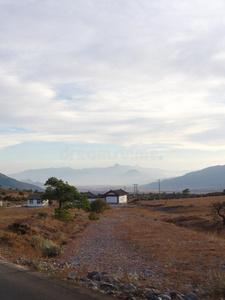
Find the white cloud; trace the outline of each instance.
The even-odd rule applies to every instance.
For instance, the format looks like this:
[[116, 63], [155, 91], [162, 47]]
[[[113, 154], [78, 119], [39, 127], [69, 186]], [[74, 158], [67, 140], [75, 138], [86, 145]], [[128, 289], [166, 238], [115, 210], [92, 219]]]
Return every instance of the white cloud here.
[[224, 35], [224, 20], [223, 13], [225, 6], [223, 1], [152, 1], [143, 0], [103, 1], [77, 0], [55, 1], [45, 0], [39, 1], [31, 0], [9, 1], [0, 1], [0, 127], [5, 128], [23, 128], [25, 132], [3, 132], [0, 147], [5, 147], [27, 141], [84, 141], [94, 143], [112, 143], [124, 146], [133, 136], [142, 144], [168, 144], [185, 149], [224, 149], [222, 134], [224, 126], [223, 116], [225, 111], [224, 86], [225, 80], [225, 70], [223, 65], [225, 40]]

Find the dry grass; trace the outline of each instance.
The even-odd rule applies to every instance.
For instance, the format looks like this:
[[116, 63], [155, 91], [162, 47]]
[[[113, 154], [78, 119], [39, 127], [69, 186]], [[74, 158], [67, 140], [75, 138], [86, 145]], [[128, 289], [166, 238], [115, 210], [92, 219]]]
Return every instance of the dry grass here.
[[[71, 210], [71, 212], [75, 217], [74, 221], [68, 222], [63, 222], [52, 218], [55, 207], [35, 208], [28, 208], [23, 207], [19, 208], [4, 208], [0, 210], [0, 255], [7, 259], [12, 260], [10, 261], [28, 262], [33, 259], [41, 261], [46, 261], [41, 252], [38, 248], [31, 245], [31, 240], [32, 236], [39, 236], [52, 241], [56, 244], [63, 247], [67, 244], [75, 237], [77, 233], [84, 229], [89, 222], [88, 214], [81, 210], [75, 209]], [[20, 228], [25, 229], [25, 234], [13, 226], [14, 223], [20, 224]], [[53, 260], [51, 257], [50, 261]]]
[[[218, 299], [218, 295], [225, 296], [224, 284], [225, 270], [225, 226], [215, 225], [211, 213], [211, 205], [213, 201], [225, 200], [225, 196], [190, 199], [169, 200], [165, 205], [165, 201], [143, 201], [128, 208], [113, 208], [105, 212], [103, 216], [106, 220], [112, 218], [117, 220], [114, 230], [114, 239], [124, 246], [123, 248], [138, 254], [139, 258], [152, 268], [153, 277], [143, 278], [132, 275], [126, 265], [121, 262], [120, 266], [124, 271], [124, 280], [131, 281], [138, 281], [143, 284], [153, 285], [162, 290], [178, 290], [183, 292], [193, 290], [200, 296], [207, 291], [211, 293], [211, 299]], [[78, 236], [85, 238], [92, 233], [89, 229], [83, 230], [88, 223], [88, 214], [76, 210], [72, 211], [76, 216], [75, 221], [66, 223], [51, 219], [55, 208], [13, 208], [0, 210], [0, 236], [2, 237], [0, 254], [13, 261], [19, 260], [20, 256], [25, 259], [30, 258], [44, 260], [39, 250], [31, 246], [29, 242], [32, 235], [39, 235], [56, 243], [67, 249], [71, 247], [73, 239]], [[21, 220], [23, 224], [28, 226], [30, 230], [28, 234], [20, 235], [9, 229], [8, 225]], [[84, 276], [87, 272], [87, 261], [84, 261], [77, 273]], [[69, 263], [61, 272], [61, 276], [66, 276], [73, 270]], [[40, 212], [48, 213], [46, 217], [40, 218]], [[98, 226], [98, 222], [94, 222], [94, 226]], [[103, 251], [113, 251], [107, 248]], [[54, 261], [54, 257], [47, 260]]]
[[168, 200], [166, 204], [164, 200], [146, 201], [139, 201], [138, 204], [139, 206], [148, 208], [153, 214], [154, 212], [154, 217], [160, 220], [167, 221], [183, 227], [191, 228], [198, 231], [202, 231], [210, 233], [215, 233], [225, 237], [225, 231], [224, 227], [220, 221], [219, 225], [213, 218], [212, 211], [212, 203], [218, 201], [225, 202], [225, 196], [220, 196], [216, 197], [189, 198], [183, 199], [172, 199]]
[[[151, 277], [151, 283], [157, 286], [161, 285], [162, 288], [176, 289], [184, 291], [190, 289], [190, 286], [195, 287], [201, 286], [205, 290], [211, 290], [213, 286], [212, 282], [217, 283], [225, 282], [225, 227], [221, 225], [214, 226], [214, 222], [211, 215], [211, 202], [220, 200], [224, 202], [225, 196], [221, 197], [213, 197], [193, 199], [169, 200], [165, 206], [163, 201], [158, 201], [140, 202], [138, 207], [130, 209], [130, 215], [128, 215], [129, 209], [124, 209], [123, 214], [128, 214], [124, 221], [120, 226], [123, 230], [118, 230], [120, 240], [128, 246], [141, 253], [141, 257], [145, 259], [160, 276], [156, 281]], [[177, 227], [172, 223], [164, 222], [172, 219], [177, 220], [182, 219], [187, 221], [180, 222]], [[211, 274], [220, 274], [220, 281], [214, 276]], [[201, 289], [198, 291], [201, 296]], [[222, 296], [225, 296], [225, 290]], [[113, 212], [118, 213], [118, 210]], [[209, 282], [209, 275], [211, 279]]]

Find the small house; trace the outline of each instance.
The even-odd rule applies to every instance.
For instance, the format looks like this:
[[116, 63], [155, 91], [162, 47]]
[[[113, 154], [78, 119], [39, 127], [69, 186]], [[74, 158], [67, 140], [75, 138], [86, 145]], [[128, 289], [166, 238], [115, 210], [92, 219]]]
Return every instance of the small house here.
[[98, 196], [97, 198], [97, 195], [94, 194], [88, 191], [89, 192], [81, 192], [81, 194], [87, 196], [87, 198], [90, 203], [96, 200], [97, 200]]
[[30, 194], [27, 198], [27, 206], [30, 207], [41, 207], [48, 206], [49, 204], [49, 200], [47, 199], [43, 200], [41, 195], [39, 194]]
[[121, 189], [117, 189], [119, 190], [111, 190], [106, 193], [103, 195], [107, 203], [113, 204], [126, 203], [127, 203], [127, 195], [130, 194], [125, 191]]

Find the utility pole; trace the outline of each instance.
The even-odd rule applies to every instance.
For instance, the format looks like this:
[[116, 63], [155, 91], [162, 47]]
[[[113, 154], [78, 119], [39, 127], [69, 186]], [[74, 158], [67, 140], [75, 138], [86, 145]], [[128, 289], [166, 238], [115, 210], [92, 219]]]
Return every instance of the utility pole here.
[[159, 199], [160, 201], [160, 179], [158, 179], [158, 187]]
[[134, 197], [137, 193], [137, 184], [134, 184]]

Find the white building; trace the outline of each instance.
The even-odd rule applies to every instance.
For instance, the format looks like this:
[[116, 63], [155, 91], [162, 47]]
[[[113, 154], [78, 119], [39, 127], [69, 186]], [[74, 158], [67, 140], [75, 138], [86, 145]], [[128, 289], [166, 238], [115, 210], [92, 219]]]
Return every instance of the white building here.
[[48, 199], [42, 200], [42, 198], [40, 194], [30, 194], [27, 198], [27, 203], [28, 207], [42, 207], [47, 206], [49, 205], [49, 201]]
[[111, 190], [106, 193], [103, 195], [107, 203], [116, 204], [123, 203], [127, 203], [127, 195], [130, 194], [121, 189], [117, 190]]

